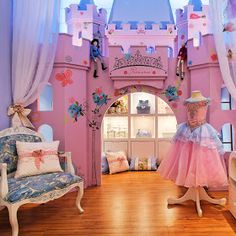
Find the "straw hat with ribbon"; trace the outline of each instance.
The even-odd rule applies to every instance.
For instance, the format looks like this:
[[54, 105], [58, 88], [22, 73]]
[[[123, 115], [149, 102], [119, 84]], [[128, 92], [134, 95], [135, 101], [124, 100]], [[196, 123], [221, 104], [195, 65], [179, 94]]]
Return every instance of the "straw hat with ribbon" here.
[[197, 91], [192, 91], [191, 96], [190, 98], [186, 99], [184, 103], [186, 104], [187, 103], [194, 103], [203, 102], [207, 102], [207, 105], [210, 101], [210, 98], [207, 98], [202, 95], [200, 91], [196, 90]]

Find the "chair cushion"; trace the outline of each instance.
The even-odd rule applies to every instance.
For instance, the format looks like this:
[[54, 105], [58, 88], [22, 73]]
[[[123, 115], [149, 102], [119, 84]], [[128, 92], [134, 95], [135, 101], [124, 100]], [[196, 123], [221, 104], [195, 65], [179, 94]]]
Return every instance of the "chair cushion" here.
[[12, 135], [1, 137], [0, 140], [0, 163], [7, 163], [7, 172], [10, 173], [16, 171], [17, 165], [18, 156], [17, 155], [16, 145], [16, 141], [33, 142], [40, 142], [42, 141], [40, 137], [38, 136], [26, 134], [14, 134], [16, 135]]
[[13, 203], [26, 199], [39, 197], [41, 195], [51, 191], [56, 190], [62, 189], [68, 187], [73, 184], [76, 183], [83, 181], [81, 177], [70, 174], [70, 173], [63, 172], [61, 173], [53, 173], [47, 174], [28, 177], [18, 179], [12, 178], [8, 179], [9, 191], [5, 199], [5, 201], [9, 201], [7, 202]]

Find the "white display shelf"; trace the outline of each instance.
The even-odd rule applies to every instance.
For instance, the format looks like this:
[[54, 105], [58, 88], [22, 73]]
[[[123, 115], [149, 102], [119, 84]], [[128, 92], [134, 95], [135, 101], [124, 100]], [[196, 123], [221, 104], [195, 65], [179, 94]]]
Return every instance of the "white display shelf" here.
[[131, 117], [131, 130], [130, 132], [131, 136], [129, 137], [134, 138], [155, 138], [155, 116], [141, 116], [141, 115], [139, 116]]
[[173, 115], [174, 113], [170, 107], [165, 101], [160, 98], [157, 98], [158, 114], [161, 115], [161, 114], [165, 115], [169, 114]]
[[155, 138], [130, 138], [130, 141], [137, 141], [142, 142], [155, 141]]
[[104, 138], [103, 141], [106, 142], [106, 141], [113, 142], [113, 141], [117, 142], [128, 141], [128, 138]]
[[[177, 126], [177, 122], [172, 110], [162, 99], [151, 94], [143, 93], [135, 93], [128, 95], [127, 100], [128, 114], [106, 114], [103, 121], [103, 151], [112, 150], [126, 150], [128, 157], [141, 155], [153, 156], [157, 157], [159, 162], [163, 159], [167, 152], [172, 138], [176, 131]], [[148, 100], [150, 107], [150, 114], [137, 114], [137, 110], [136, 108], [139, 100]], [[150, 132], [150, 136], [136, 136], [139, 130], [142, 132]], [[126, 135], [125, 137], [119, 137], [124, 130]]]
[[173, 116], [167, 115], [165, 116], [158, 116], [158, 138], [172, 138], [176, 131], [177, 127], [177, 122], [175, 117]]
[[116, 113], [112, 114], [107, 114], [104, 116], [109, 117], [127, 117], [128, 115], [128, 113], [126, 113], [122, 114], [124, 113], [117, 114], [119, 113]]
[[128, 138], [128, 116], [125, 117], [121, 116], [112, 116], [114, 117], [108, 116], [110, 117], [105, 116], [104, 118], [103, 125], [103, 138], [108, 139], [108, 138], [113, 139], [119, 139]]

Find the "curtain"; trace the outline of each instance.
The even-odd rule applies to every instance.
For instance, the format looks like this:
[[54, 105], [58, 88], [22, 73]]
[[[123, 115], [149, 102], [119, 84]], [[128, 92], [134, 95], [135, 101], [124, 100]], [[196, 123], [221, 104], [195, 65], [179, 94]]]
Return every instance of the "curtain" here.
[[236, 26], [236, 17], [234, 9], [235, 3], [236, 0], [210, 0], [210, 11], [211, 13], [213, 30], [215, 43], [221, 72], [224, 83], [232, 97], [236, 100], [236, 88], [235, 84], [236, 80], [236, 65], [235, 61], [236, 49], [236, 32], [234, 27]]
[[25, 126], [32, 126], [28, 122], [26, 117], [31, 110], [23, 108], [34, 102], [38, 97], [40, 93], [48, 81], [53, 67], [56, 50], [59, 27], [59, 22], [60, 0], [39, 0], [35, 1], [29, 0], [13, 0], [13, 31], [12, 54], [12, 83], [13, 105], [9, 107], [8, 115], [13, 115], [13, 121], [12, 119], [13, 126], [19, 125], [19, 122]]

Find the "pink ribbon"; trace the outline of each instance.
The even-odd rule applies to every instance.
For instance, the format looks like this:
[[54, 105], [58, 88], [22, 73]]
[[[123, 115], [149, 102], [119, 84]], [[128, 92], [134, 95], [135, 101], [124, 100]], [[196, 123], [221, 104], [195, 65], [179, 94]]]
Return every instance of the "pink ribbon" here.
[[117, 159], [120, 163], [120, 167], [121, 167], [123, 162], [125, 159], [124, 157], [118, 157]]
[[20, 157], [21, 158], [30, 157], [34, 157], [35, 168], [36, 167], [39, 171], [40, 167], [40, 164], [43, 163], [44, 163], [44, 158], [48, 155], [57, 155], [57, 152], [55, 151], [46, 151], [39, 149], [41, 150], [36, 150], [32, 152], [26, 153], [21, 154]]

